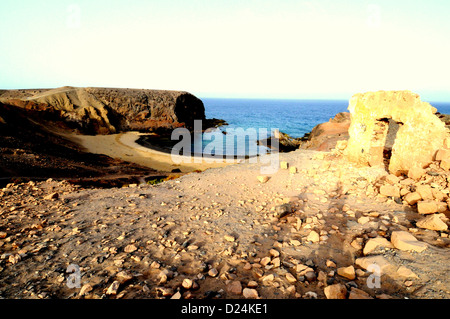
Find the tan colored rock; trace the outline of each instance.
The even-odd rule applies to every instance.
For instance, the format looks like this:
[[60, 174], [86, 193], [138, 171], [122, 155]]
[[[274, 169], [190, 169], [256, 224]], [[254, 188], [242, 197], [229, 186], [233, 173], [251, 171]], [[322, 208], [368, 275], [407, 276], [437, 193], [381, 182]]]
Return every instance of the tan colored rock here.
[[116, 274], [116, 280], [119, 281], [120, 284], [123, 284], [129, 281], [134, 277], [126, 271], [120, 271], [120, 272]]
[[270, 177], [266, 175], [259, 175], [261, 176], [257, 176], [257, 180], [261, 183], [265, 183], [269, 181]]
[[407, 277], [407, 278], [411, 277], [416, 278], [418, 279], [419, 277], [413, 272], [408, 268], [404, 266], [400, 266], [398, 270], [397, 269], [397, 274], [402, 277]]
[[421, 252], [427, 248], [429, 246], [425, 243], [417, 240], [413, 235], [408, 232], [404, 231], [394, 231], [391, 235], [391, 241], [395, 248], [402, 250], [410, 251], [414, 251]]
[[347, 294], [347, 290], [345, 286], [341, 284], [334, 284], [324, 288], [324, 293], [327, 299], [346, 299]]
[[430, 185], [418, 185], [416, 188], [416, 192], [420, 194], [421, 198], [424, 200], [432, 200], [434, 199], [432, 189]]
[[244, 288], [243, 291], [243, 296], [247, 299], [258, 299], [259, 297], [258, 293], [256, 289], [246, 288]]
[[235, 237], [230, 235], [224, 235], [224, 239], [229, 242], [233, 242], [235, 241]]
[[376, 256], [363, 257], [355, 259], [355, 265], [356, 265], [366, 270], [370, 270], [370, 266], [373, 265], [377, 265], [380, 269], [382, 273], [391, 273], [396, 270], [395, 269], [395, 268], [387, 259], [380, 255], [376, 255]]
[[437, 202], [433, 201], [421, 201], [417, 203], [417, 206], [419, 214], [424, 214], [422, 215], [428, 214], [432, 214], [438, 212], [439, 208]]
[[282, 169], [286, 169], [286, 171], [289, 167], [289, 163], [285, 161], [281, 161], [280, 164], [280, 168]]
[[373, 252], [377, 247], [394, 248], [394, 247], [386, 238], [380, 237], [376, 237], [378, 238], [373, 238], [369, 239], [364, 247], [363, 251], [364, 255], [367, 255]]
[[[389, 165], [390, 173], [397, 175], [408, 172], [413, 166], [425, 167], [433, 161], [435, 153], [442, 147], [448, 131], [443, 123], [433, 112], [433, 107], [428, 103], [420, 101], [420, 96], [409, 91], [379, 91], [353, 95], [348, 108], [351, 114], [351, 124], [348, 131], [350, 136], [344, 154], [349, 160], [366, 165], [383, 167], [383, 151], [388, 147], [392, 149], [392, 153]], [[388, 132], [397, 131], [393, 136], [388, 136]], [[388, 130], [389, 126], [396, 130]]]
[[106, 295], [116, 295], [120, 285], [119, 281], [115, 280], [108, 288], [106, 292]]
[[419, 193], [415, 192], [411, 192], [413, 193], [408, 193], [404, 198], [404, 199], [409, 205], [413, 205], [415, 204], [422, 199]]
[[351, 265], [352, 266], [345, 267], [341, 267], [337, 269], [337, 274], [350, 280], [352, 280], [356, 278], [355, 271], [354, 267]]
[[291, 273], [287, 272], [286, 275], [286, 279], [287, 279], [289, 283], [293, 283], [297, 281], [297, 280]]
[[292, 174], [296, 174], [297, 172], [297, 167], [293, 166], [289, 168], [289, 173]]
[[368, 293], [360, 289], [353, 287], [352, 286], [349, 294], [349, 298], [347, 299], [373, 299]]
[[234, 280], [236, 281], [233, 281], [227, 285], [227, 291], [231, 294], [236, 295], [240, 295], [242, 292], [242, 286], [240, 281], [238, 280]]
[[439, 231], [444, 231], [448, 229], [448, 227], [446, 223], [442, 221], [441, 217], [440, 219], [441, 214], [433, 214], [423, 218], [416, 223], [416, 226], [421, 228]]
[[363, 225], [369, 222], [370, 220], [370, 218], [366, 216], [361, 216], [363, 217], [358, 218], [358, 223], [362, 225]]
[[400, 197], [400, 189], [398, 186], [392, 185], [382, 185], [380, 188], [380, 194], [383, 196], [396, 197]]
[[314, 243], [317, 242], [319, 242], [320, 238], [319, 234], [315, 231], [313, 231], [315, 230], [311, 231], [307, 237], [307, 241], [310, 241]]
[[91, 291], [93, 290], [92, 284], [91, 286], [88, 282], [87, 284], [84, 284], [81, 289], [79, 293], [80, 296], [84, 296], [85, 295]]
[[426, 173], [426, 170], [420, 167], [414, 166], [408, 171], [408, 175], [407, 176], [412, 179], [417, 181], [421, 179]]
[[126, 253], [130, 253], [136, 251], [137, 249], [137, 247], [133, 244], [129, 244], [131, 245], [127, 245], [124, 249], [124, 250]]
[[397, 175], [389, 174], [390, 175], [386, 176], [385, 181], [388, 183], [392, 185], [399, 183], [400, 181], [399, 177], [395, 176]]
[[435, 159], [437, 161], [441, 161], [450, 159], [450, 150], [446, 149], [440, 149], [436, 152]]
[[182, 283], [183, 288], [187, 289], [191, 289], [193, 285], [193, 281], [191, 279], [187, 278], [185, 278]]

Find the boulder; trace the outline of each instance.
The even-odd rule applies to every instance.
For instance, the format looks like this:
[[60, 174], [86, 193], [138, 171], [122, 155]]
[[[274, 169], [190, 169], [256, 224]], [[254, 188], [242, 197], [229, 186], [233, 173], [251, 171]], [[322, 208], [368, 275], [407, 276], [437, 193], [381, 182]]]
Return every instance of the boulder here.
[[351, 161], [365, 165], [384, 167], [384, 154], [391, 154], [388, 168], [390, 173], [398, 176], [403, 173], [408, 173], [414, 166], [424, 168], [432, 162], [437, 151], [443, 146], [445, 138], [447, 138], [448, 130], [445, 125], [435, 114], [435, 109], [428, 103], [422, 101], [418, 95], [409, 91], [380, 91], [355, 94], [350, 100], [348, 109], [351, 115], [351, 124], [348, 131], [350, 136], [344, 155]]

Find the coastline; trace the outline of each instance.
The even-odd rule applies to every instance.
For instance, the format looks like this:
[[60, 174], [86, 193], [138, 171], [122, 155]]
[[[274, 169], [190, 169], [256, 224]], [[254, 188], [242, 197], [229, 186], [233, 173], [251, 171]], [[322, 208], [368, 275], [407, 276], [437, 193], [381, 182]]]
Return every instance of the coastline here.
[[94, 135], [96, 136], [74, 134], [76, 133], [63, 134], [64, 137], [77, 144], [89, 153], [102, 154], [129, 162], [131, 162], [163, 172], [172, 172], [172, 170], [178, 169], [183, 173], [187, 173], [200, 170], [202, 171], [211, 168], [227, 166], [234, 163], [218, 162], [209, 163], [203, 159], [201, 163], [197, 163], [198, 158], [194, 162], [194, 157], [190, 158], [190, 163], [186, 163], [186, 158], [181, 156], [173, 157], [185, 161], [180, 164], [174, 162], [170, 153], [165, 152], [145, 147], [136, 143], [139, 137], [146, 134], [133, 131], [123, 133], [106, 135]]

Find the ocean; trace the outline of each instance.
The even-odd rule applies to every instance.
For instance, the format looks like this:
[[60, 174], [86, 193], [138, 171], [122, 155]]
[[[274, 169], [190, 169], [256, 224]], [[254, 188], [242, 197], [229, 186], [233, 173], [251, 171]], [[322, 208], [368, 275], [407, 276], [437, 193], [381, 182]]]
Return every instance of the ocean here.
[[[201, 98], [204, 104], [206, 118], [215, 118], [224, 120], [230, 125], [220, 126], [219, 131], [204, 133], [201, 142], [203, 148], [208, 154], [217, 155], [252, 156], [271, 152], [267, 147], [257, 145], [257, 140], [268, 137], [274, 128], [295, 138], [303, 137], [305, 133], [309, 133], [316, 125], [327, 121], [340, 112], [348, 112], [348, 100], [314, 100], [248, 99], [214, 98]], [[450, 103], [430, 102], [441, 113], [450, 114]], [[227, 135], [221, 132], [234, 129], [236, 139], [232, 142], [225, 140]], [[235, 131], [240, 127], [244, 132]], [[200, 143], [199, 138], [192, 143]], [[256, 130], [256, 134], [248, 134], [255, 132], [251, 129]]]

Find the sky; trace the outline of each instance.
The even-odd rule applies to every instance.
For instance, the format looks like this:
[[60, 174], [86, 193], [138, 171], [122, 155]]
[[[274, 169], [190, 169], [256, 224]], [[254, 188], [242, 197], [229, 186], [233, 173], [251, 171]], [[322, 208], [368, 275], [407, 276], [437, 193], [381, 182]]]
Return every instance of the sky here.
[[203, 0], [126, 1], [118, 0], [70, 0], [40, 1], [0, 0], [0, 88], [7, 89], [29, 88], [50, 88], [68, 85], [83, 86], [183, 90], [201, 97], [298, 98], [349, 99], [354, 93], [381, 90], [410, 90], [419, 94], [426, 101], [450, 101], [450, 0], [339, 1], [259, 0]]

